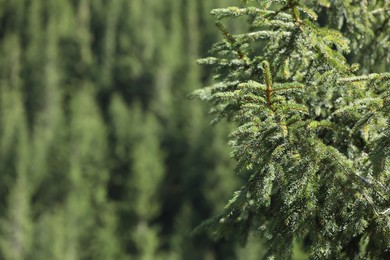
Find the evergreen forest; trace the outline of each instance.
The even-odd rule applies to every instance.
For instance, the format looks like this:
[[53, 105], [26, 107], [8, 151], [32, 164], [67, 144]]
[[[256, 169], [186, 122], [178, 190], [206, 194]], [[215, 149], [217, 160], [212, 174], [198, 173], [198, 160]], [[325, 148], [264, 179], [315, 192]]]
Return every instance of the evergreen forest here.
[[390, 1], [386, 0], [195, 0], [33, 0], [0, 0], [0, 260], [164, 259], [209, 260], [304, 259], [390, 259], [390, 10]]

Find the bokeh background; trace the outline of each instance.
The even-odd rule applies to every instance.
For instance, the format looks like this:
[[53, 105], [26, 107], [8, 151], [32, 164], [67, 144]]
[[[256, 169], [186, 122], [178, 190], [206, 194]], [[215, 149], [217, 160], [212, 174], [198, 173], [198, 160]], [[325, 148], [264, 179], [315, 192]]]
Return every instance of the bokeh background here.
[[211, 241], [206, 234], [192, 235], [193, 229], [203, 221], [219, 212], [241, 181], [234, 173], [234, 162], [229, 157], [227, 135], [231, 127], [227, 121], [211, 127], [206, 104], [186, 99], [193, 90], [209, 84], [211, 80], [211, 71], [196, 65], [196, 59], [205, 56], [212, 43], [221, 38], [208, 11], [213, 8], [239, 4], [239, 1], [215, 0], [33, 0], [0, 0], [0, 259], [10, 260], [39, 259], [45, 260], [98, 259], [258, 259], [261, 254], [261, 243], [255, 238], [251, 238], [245, 250], [229, 241]]

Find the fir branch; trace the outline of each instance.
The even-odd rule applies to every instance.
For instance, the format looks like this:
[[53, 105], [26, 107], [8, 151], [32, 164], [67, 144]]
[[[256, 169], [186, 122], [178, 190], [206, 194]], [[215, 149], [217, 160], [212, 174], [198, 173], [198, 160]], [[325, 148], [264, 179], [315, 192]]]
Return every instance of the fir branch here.
[[210, 13], [212, 14], [211, 15], [215, 16], [217, 20], [220, 20], [226, 18], [236, 17], [249, 15], [250, 16], [263, 16], [272, 15], [276, 14], [276, 12], [262, 9], [253, 7], [243, 8], [233, 7], [229, 7], [227, 8], [223, 8], [213, 9]]
[[373, 80], [385, 81], [389, 81], [390, 79], [390, 73], [385, 73], [377, 74], [379, 73], [374, 73], [372, 74], [359, 76], [344, 78], [339, 79], [338, 82], [339, 83], [341, 84], [346, 83], [359, 82]]
[[287, 83], [279, 84], [281, 83], [274, 84], [274, 88], [270, 91], [273, 92], [278, 92], [287, 90], [302, 89], [304, 88], [304, 85], [300, 83], [294, 82], [292, 83]]
[[[229, 143], [233, 149], [232, 155], [238, 162], [237, 171], [248, 173], [250, 177], [244, 185], [233, 197], [219, 218], [219, 222], [209, 222], [209, 228], [222, 237], [234, 236], [234, 229], [244, 233], [257, 227], [252, 217], [258, 218], [271, 245], [267, 254], [284, 258], [289, 257], [293, 239], [309, 233], [313, 240], [310, 245], [313, 255], [331, 258], [345, 258], [351, 237], [360, 236], [357, 243], [362, 243], [363, 239], [381, 236], [387, 229], [377, 226], [376, 221], [385, 221], [383, 217], [389, 206], [388, 167], [389, 149], [383, 146], [390, 142], [384, 125], [389, 114], [386, 85], [390, 77], [388, 73], [377, 73], [360, 76], [354, 74], [359, 68], [355, 65], [349, 66], [343, 54], [349, 52], [349, 41], [338, 31], [319, 27], [315, 21], [317, 16], [303, 1], [294, 0], [260, 1], [267, 10], [246, 9], [217, 9], [214, 14], [218, 19], [241, 16], [249, 16], [249, 23], [255, 31], [234, 35], [230, 34], [222, 25], [220, 29], [229, 44], [216, 46], [214, 54], [229, 57], [238, 55], [240, 61], [250, 58], [238, 51], [247, 51], [252, 44], [260, 43], [259, 53], [244, 65], [235, 66], [237, 59], [226, 58], [223, 63], [211, 60], [217, 68], [220, 83], [237, 82], [232, 88], [216, 88], [209, 94], [219, 118], [225, 116], [233, 119], [238, 127], [231, 133]], [[361, 248], [365, 254], [380, 258], [380, 249]], [[324, 0], [319, 4], [329, 9], [331, 2]], [[274, 235], [282, 232], [289, 234], [288, 238]], [[369, 224], [375, 226], [375, 230], [368, 229]], [[377, 127], [366, 127], [373, 122]], [[390, 247], [389, 243], [384, 243], [384, 247]], [[278, 11], [268, 10], [275, 7]], [[323, 247], [328, 246], [324, 254]]]
[[241, 44], [237, 42], [235, 38], [229, 33], [223, 25], [222, 23], [218, 22], [216, 22], [216, 25], [220, 30], [223, 34], [226, 39], [235, 49], [240, 59], [246, 62], [248, 61], [248, 57], [244, 54], [240, 48], [240, 46]]
[[299, 9], [298, 10], [297, 4], [295, 0], [288, 0], [288, 4], [291, 10], [295, 23], [299, 25], [303, 21], [301, 21]]

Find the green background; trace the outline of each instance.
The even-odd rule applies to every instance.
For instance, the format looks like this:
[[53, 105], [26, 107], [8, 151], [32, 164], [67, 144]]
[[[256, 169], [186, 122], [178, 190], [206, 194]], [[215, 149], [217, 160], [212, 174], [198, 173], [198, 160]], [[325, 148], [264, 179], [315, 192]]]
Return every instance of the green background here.
[[229, 157], [229, 149], [226, 144], [230, 126], [226, 122], [212, 127], [207, 112], [207, 106], [198, 101], [191, 101], [186, 98], [192, 91], [210, 83], [210, 72], [196, 65], [196, 59], [205, 56], [212, 43], [220, 38], [209, 11], [214, 7], [222, 7], [237, 3], [237, 1], [133, 0], [76, 0], [0, 0], [0, 259], [238, 259], [257, 259], [261, 251], [258, 240], [253, 240], [245, 250], [227, 241], [213, 242], [205, 235], [191, 236], [192, 230], [204, 220], [221, 210], [232, 193], [240, 185], [240, 178], [233, 173], [234, 163]]

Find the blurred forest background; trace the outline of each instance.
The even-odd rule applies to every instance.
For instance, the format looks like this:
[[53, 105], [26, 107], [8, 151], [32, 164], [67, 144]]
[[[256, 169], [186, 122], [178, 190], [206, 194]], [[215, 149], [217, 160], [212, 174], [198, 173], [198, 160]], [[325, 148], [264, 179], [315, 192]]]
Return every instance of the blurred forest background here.
[[189, 101], [186, 97], [194, 90], [210, 83], [210, 72], [196, 65], [196, 59], [207, 55], [207, 50], [220, 36], [209, 13], [212, 8], [237, 4], [238, 1], [214, 0], [189, 1], [183, 0], [114, 0], [55, 0], [0, 0], [0, 240], [0, 259], [12, 260], [35, 259], [249, 259], [257, 259], [261, 250], [258, 241], [254, 240], [244, 250], [228, 241], [213, 242], [205, 236], [191, 236], [192, 230], [204, 220], [220, 211], [240, 182], [233, 172], [234, 166], [225, 140], [230, 127], [227, 122], [211, 128], [206, 106], [197, 101]]

